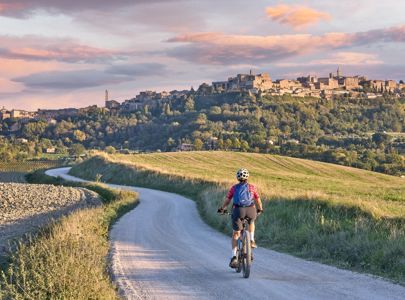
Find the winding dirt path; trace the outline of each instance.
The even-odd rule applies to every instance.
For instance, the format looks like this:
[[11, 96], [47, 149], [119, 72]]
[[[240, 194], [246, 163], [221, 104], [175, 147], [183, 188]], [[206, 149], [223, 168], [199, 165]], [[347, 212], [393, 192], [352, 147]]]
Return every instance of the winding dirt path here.
[[[140, 193], [140, 203], [137, 208], [123, 216], [114, 226], [111, 232], [111, 242], [114, 276], [125, 298], [132, 299], [302, 299], [368, 299], [405, 299], [405, 288], [371, 276], [356, 273], [304, 260], [269, 250], [260, 248], [255, 251], [255, 259], [249, 279], [244, 279], [228, 267], [230, 255], [230, 238], [212, 229], [200, 219], [194, 202], [176, 194], [148, 189], [111, 185], [111, 187], [135, 190]], [[47, 171], [48, 175], [63, 177], [70, 180], [81, 180], [68, 175], [68, 168]]]

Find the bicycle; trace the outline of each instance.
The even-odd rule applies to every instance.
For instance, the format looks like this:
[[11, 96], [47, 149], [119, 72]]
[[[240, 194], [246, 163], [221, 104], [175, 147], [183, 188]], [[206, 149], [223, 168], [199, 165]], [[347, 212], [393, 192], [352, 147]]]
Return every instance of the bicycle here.
[[236, 272], [239, 273], [243, 270], [243, 277], [247, 279], [250, 275], [250, 270], [252, 262], [252, 251], [251, 244], [250, 233], [248, 229], [249, 227], [249, 223], [250, 219], [246, 217], [242, 219], [243, 224], [243, 228], [240, 234], [238, 241], [237, 255], [238, 263], [238, 268], [236, 268]]
[[[249, 228], [249, 224], [250, 218], [246, 217], [241, 219], [243, 223], [243, 229], [241, 230], [237, 245], [237, 252], [236, 256], [238, 261], [238, 267], [235, 269], [237, 273], [243, 272], [243, 277], [248, 279], [250, 275], [250, 271], [252, 263], [252, 252], [250, 235]], [[226, 210], [224, 210], [223, 215], [227, 214], [228, 215], [232, 215]]]

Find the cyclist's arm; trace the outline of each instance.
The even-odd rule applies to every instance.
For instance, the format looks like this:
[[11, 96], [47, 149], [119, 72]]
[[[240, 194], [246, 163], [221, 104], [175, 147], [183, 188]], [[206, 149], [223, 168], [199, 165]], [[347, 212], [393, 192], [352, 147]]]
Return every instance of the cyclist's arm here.
[[258, 199], [255, 199], [257, 206], [257, 207], [259, 210], [263, 210], [261, 198], [260, 200], [260, 197], [256, 198]]
[[225, 210], [228, 206], [232, 199], [230, 199], [226, 198], [225, 201], [224, 201], [222, 206], [220, 207]]
[[262, 202], [257, 191], [255, 187], [253, 187], [253, 197], [256, 203], [257, 207], [258, 208], [256, 209], [263, 210]]
[[234, 193], [234, 187], [230, 187], [232, 188], [228, 191], [226, 198], [221, 207], [222, 209], [226, 209], [229, 204], [231, 201], [233, 197]]

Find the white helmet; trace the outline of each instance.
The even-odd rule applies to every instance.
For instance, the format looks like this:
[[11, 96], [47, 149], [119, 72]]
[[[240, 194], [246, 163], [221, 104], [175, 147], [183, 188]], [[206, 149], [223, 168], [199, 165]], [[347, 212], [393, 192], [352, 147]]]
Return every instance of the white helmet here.
[[242, 168], [237, 171], [236, 176], [239, 181], [246, 180], [248, 179], [249, 175], [249, 171], [246, 169]]

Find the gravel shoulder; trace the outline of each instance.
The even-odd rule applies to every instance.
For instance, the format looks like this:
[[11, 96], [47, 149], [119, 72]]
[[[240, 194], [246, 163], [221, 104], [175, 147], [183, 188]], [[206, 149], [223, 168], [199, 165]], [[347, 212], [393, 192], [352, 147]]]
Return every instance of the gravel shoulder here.
[[[255, 250], [255, 258], [250, 279], [244, 279], [227, 266], [230, 256], [230, 238], [214, 230], [204, 223], [199, 216], [195, 202], [175, 194], [148, 189], [111, 185], [114, 188], [133, 189], [140, 193], [140, 203], [136, 209], [126, 214], [114, 225], [110, 235], [114, 278], [125, 298], [130, 299], [308, 299], [405, 299], [405, 288], [382, 279], [333, 267], [260, 248]], [[68, 168], [53, 170], [49, 175], [67, 177], [72, 181], [76, 178], [67, 175]]]
[[96, 193], [85, 189], [48, 185], [27, 184], [17, 183], [0, 183], [0, 256], [6, 252], [8, 248], [8, 241], [15, 238], [18, 238], [27, 233], [35, 231], [49, 222], [80, 208], [97, 205], [101, 203]]

